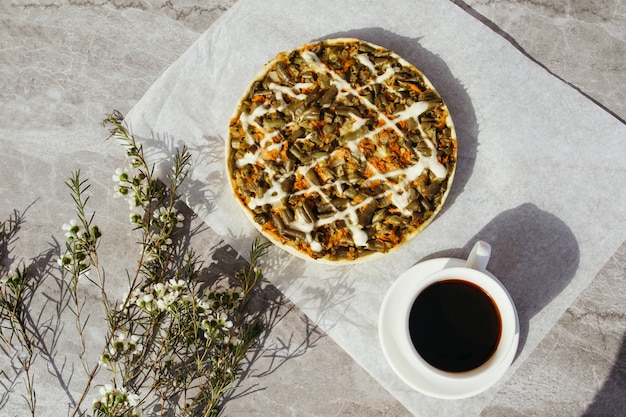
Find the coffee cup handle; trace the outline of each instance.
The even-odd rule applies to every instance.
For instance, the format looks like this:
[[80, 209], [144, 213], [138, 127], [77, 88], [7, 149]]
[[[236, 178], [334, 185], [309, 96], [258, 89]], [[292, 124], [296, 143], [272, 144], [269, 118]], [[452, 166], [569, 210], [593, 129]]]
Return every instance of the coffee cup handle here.
[[465, 267], [478, 270], [484, 272], [486, 269], [491, 253], [491, 247], [489, 243], [482, 241], [477, 241], [474, 245], [468, 257], [466, 262]]

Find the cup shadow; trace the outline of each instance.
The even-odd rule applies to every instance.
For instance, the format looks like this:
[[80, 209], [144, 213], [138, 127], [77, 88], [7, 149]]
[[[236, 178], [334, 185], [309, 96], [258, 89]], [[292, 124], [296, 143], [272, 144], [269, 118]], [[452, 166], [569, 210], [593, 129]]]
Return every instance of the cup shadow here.
[[519, 354], [527, 339], [530, 319], [540, 311], [566, 287], [573, 277], [578, 267], [580, 255], [577, 241], [571, 230], [562, 220], [530, 203], [525, 203], [515, 208], [502, 212], [493, 219], [461, 248], [445, 250], [430, 255], [422, 260], [444, 257], [448, 257], [465, 259], [476, 242], [480, 240], [487, 242], [493, 247], [487, 269], [497, 277], [507, 289], [513, 300], [519, 316], [520, 328]]

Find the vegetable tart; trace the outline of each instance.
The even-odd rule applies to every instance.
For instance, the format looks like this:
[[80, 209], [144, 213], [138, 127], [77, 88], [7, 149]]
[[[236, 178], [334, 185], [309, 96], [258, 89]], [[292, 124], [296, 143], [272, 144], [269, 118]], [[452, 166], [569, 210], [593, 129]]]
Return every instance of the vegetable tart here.
[[342, 38], [311, 43], [277, 55], [256, 76], [243, 96], [230, 122], [226, 150], [227, 168], [234, 194], [252, 223], [271, 241], [295, 255], [320, 261], [340, 262], [370, 259], [397, 249], [424, 229], [441, 209], [451, 186], [456, 166], [457, 144], [454, 126], [447, 107], [431, 83], [418, 69], [390, 50], [361, 40]]

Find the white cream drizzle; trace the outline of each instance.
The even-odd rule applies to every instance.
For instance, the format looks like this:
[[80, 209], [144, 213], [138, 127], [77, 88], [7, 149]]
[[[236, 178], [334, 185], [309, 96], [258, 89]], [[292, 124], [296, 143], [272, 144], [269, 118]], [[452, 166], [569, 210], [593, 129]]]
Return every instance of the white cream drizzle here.
[[255, 164], [259, 159], [260, 150], [258, 148], [257, 151], [253, 153], [249, 152], [245, 153], [242, 158], [238, 159], [236, 162], [236, 166], [237, 168], [241, 168], [247, 165], [251, 164]]
[[279, 131], [274, 131], [276, 132], [266, 133], [264, 137], [260, 142], [259, 144], [262, 148], [269, 149], [276, 147], [280, 148], [283, 145], [280, 143], [275, 143], [274, 140], [279, 134]]
[[245, 113], [247, 112], [242, 112], [239, 118], [242, 124], [242, 127], [245, 133], [247, 142], [251, 144], [255, 142], [249, 132], [250, 125], [260, 131], [264, 131], [263, 127], [256, 122], [256, 119], [268, 113], [271, 109], [265, 104], [261, 104], [253, 110], [251, 114]]
[[395, 72], [395, 71], [392, 67], [388, 67], [384, 73], [378, 76], [375, 80], [373, 84], [381, 84], [383, 83], [392, 76]]
[[301, 90], [299, 89], [312, 86], [312, 84], [307, 83], [297, 84], [292, 87], [285, 86], [278, 84], [274, 83], [270, 83], [268, 87], [271, 90], [275, 91], [277, 99], [283, 101], [282, 94], [289, 95], [289, 96], [298, 100], [303, 100], [307, 98], [307, 93], [300, 93], [293, 90]]
[[275, 171], [266, 165], [265, 170], [272, 179], [271, 187], [264, 192], [262, 197], [257, 196], [250, 199], [248, 203], [248, 207], [253, 210], [257, 207], [267, 205], [277, 206], [282, 204], [283, 199], [287, 198], [288, 194], [283, 190], [282, 185], [286, 177], [279, 177]]
[[359, 54], [358, 53], [357, 58], [361, 64], [367, 67], [372, 75], [376, 73], [376, 70], [374, 65], [366, 54]]
[[[358, 88], [352, 86], [322, 62], [316, 54], [310, 51], [302, 51], [301, 55], [311, 69], [328, 74], [338, 90], [337, 99], [351, 95], [357, 97], [363, 105], [376, 112], [384, 124], [345, 145], [354, 157], [361, 160], [366, 160], [358, 146], [361, 140], [372, 138], [384, 130], [392, 129], [399, 135], [403, 135], [397, 125], [402, 121], [417, 117], [432, 107], [434, 103], [420, 101], [389, 117], [379, 112], [375, 105], [359, 95], [360, 91], [374, 84], [381, 84], [393, 76], [395, 71], [390, 65], [383, 74], [378, 74], [374, 65], [364, 53], [357, 56], [358, 61], [369, 69], [374, 78], [371, 82]], [[410, 202], [406, 187], [426, 171], [432, 172], [437, 178], [442, 179], [447, 175], [447, 169], [437, 160], [435, 146], [420, 126], [422, 137], [431, 151], [428, 157], [418, 152], [419, 158], [417, 162], [408, 168], [382, 173], [367, 161], [369, 171], [375, 173], [364, 182], [380, 180], [390, 186], [383, 194], [405, 215], [411, 215], [411, 211], [406, 208]], [[343, 220], [350, 232], [355, 245], [362, 247], [367, 246], [368, 236], [359, 224], [358, 213], [361, 208], [367, 206], [378, 195], [368, 198], [356, 205], [348, 204], [345, 210], [334, 209], [332, 215], [309, 222], [296, 213], [293, 221], [287, 222], [284, 226], [306, 233], [306, 241], [315, 253], [323, 250], [322, 245], [313, 239], [312, 233], [317, 227]], [[275, 143], [273, 139], [277, 136], [278, 132], [267, 133], [256, 119], [277, 110], [265, 104], [259, 104], [250, 115], [243, 111], [239, 117], [249, 143], [256, 143], [248, 131], [251, 126], [265, 134], [264, 138], [254, 152], [248, 152], [235, 163], [239, 169], [248, 164], [257, 164], [262, 161], [261, 154], [263, 150], [270, 150], [282, 147], [282, 143]], [[281, 176], [268, 166], [263, 166], [271, 181], [271, 187], [261, 196], [252, 197], [247, 204], [251, 210], [267, 204], [279, 209], [284, 206], [284, 200], [290, 196], [283, 189], [283, 182], [292, 175], [304, 175], [320, 161], [313, 161]], [[268, 88], [275, 92], [275, 97], [280, 103], [281, 108], [286, 107], [285, 96], [298, 100], [304, 100], [308, 96], [300, 90], [314, 87], [314, 83], [298, 83], [290, 87], [271, 82]], [[331, 202], [326, 191], [332, 188], [340, 191], [343, 180], [338, 180], [329, 184], [317, 185], [311, 184], [307, 190], [297, 191], [294, 195], [317, 193], [325, 203]], [[351, 113], [352, 125], [349, 131], [356, 131], [368, 121]], [[389, 180], [393, 177], [403, 177], [397, 184]], [[324, 159], [328, 159], [331, 155], [326, 155]]]

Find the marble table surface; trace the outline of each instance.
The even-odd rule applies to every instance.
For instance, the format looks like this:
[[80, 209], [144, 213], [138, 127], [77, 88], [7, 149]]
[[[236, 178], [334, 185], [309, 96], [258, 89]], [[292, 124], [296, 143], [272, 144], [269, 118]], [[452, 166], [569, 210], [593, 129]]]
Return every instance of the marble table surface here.
[[[86, 178], [91, 178], [99, 225], [108, 237], [101, 247], [101, 256], [110, 260], [109, 275], [123, 274], [123, 264], [130, 259], [127, 205], [111, 198], [111, 174], [125, 160], [117, 144], [103, 140], [107, 133], [100, 123], [105, 113], [116, 109], [124, 113], [132, 109], [158, 77], [237, 1], [149, 0], [52, 0], [0, 2], [0, 147], [3, 157], [0, 166], [0, 220], [17, 213], [24, 219], [5, 263], [25, 262], [52, 277], [42, 282], [42, 288], [54, 297], [55, 273], [46, 268], [58, 255], [63, 236], [61, 225], [73, 217], [73, 208], [63, 181], [78, 167]], [[479, 414], [486, 416], [620, 416], [626, 408], [626, 239], [593, 275], [589, 284]], [[241, 386], [253, 388], [227, 402], [222, 415], [281, 416], [409, 416], [408, 410], [279, 291], [266, 282], [266, 294], [279, 305], [274, 322], [257, 347], [253, 371], [246, 374]], [[501, 37], [537, 65], [623, 124], [626, 118], [626, 4], [620, 0], [577, 1], [517, 0], [452, 0], [453, 4]], [[62, 365], [55, 374], [41, 361], [34, 374], [39, 388], [37, 403], [40, 415], [62, 415], [74, 400], [81, 383], [80, 373], [71, 362], [77, 347], [71, 338], [59, 338], [53, 351], [56, 363]], [[0, 378], [4, 392], [0, 400], [0, 415], [24, 416], [23, 383], [12, 371], [3, 357]], [[205, 247], [228, 249], [220, 237], [208, 229], [196, 239]], [[228, 253], [235, 264], [240, 261], [237, 254]]]

